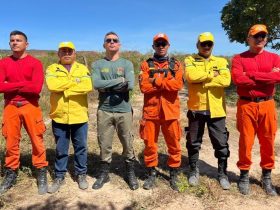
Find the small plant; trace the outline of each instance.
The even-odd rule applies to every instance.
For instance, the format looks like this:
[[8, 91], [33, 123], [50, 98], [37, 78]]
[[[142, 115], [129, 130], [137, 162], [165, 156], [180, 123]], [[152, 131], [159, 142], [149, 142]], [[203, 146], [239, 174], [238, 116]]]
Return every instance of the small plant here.
[[177, 184], [179, 191], [180, 192], [182, 193], [187, 191], [191, 186], [190, 186], [186, 177], [183, 173], [180, 173], [178, 177], [179, 181]]
[[22, 166], [20, 170], [18, 171], [18, 175], [20, 178], [22, 174], [23, 176], [23, 174], [29, 176], [27, 177], [32, 177], [32, 172], [31, 168], [23, 166]]
[[179, 192], [183, 193], [184, 192], [190, 193], [195, 195], [195, 196], [200, 198], [209, 193], [209, 191], [207, 187], [202, 183], [201, 183], [197, 186], [190, 186], [188, 182], [187, 177], [182, 173], [178, 176], [179, 181], [177, 185], [179, 189]]

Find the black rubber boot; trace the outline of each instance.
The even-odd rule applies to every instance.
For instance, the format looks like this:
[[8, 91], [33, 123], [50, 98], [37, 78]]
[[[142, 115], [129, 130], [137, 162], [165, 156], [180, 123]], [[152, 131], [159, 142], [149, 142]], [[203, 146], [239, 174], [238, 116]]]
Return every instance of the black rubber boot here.
[[7, 168], [5, 172], [5, 176], [3, 181], [0, 186], [0, 195], [4, 193], [14, 185], [15, 185], [16, 181], [17, 175], [16, 171], [9, 168]]
[[132, 161], [130, 162], [126, 162], [126, 178], [129, 186], [131, 190], [135, 190], [139, 188], [139, 186], [135, 173], [134, 166], [134, 162]]
[[250, 193], [249, 174], [249, 170], [240, 170], [240, 177], [238, 183], [239, 192], [242, 194], [247, 195]]
[[104, 184], [110, 181], [109, 174], [110, 164], [106, 162], [102, 162], [100, 165], [100, 174], [95, 182], [92, 187], [94, 189], [98, 189], [102, 188]]
[[189, 178], [188, 176], [188, 181], [191, 186], [197, 186], [199, 183], [199, 170], [198, 165], [197, 163], [193, 163], [188, 167], [190, 167]]
[[147, 190], [148, 190], [152, 189], [155, 185], [155, 183], [157, 172], [155, 168], [156, 167], [151, 167], [147, 168], [148, 172], [148, 176], [143, 185], [143, 188]]
[[227, 174], [227, 158], [219, 158], [218, 161], [218, 179], [220, 184], [222, 188], [223, 189], [225, 190], [229, 190], [230, 189], [230, 185]]
[[47, 169], [46, 167], [42, 167], [44, 168], [37, 169], [37, 178], [38, 194], [41, 195], [46, 194], [48, 191], [47, 174]]
[[197, 152], [193, 154], [192, 153], [191, 155], [189, 151], [189, 166], [190, 171], [189, 172], [188, 181], [191, 186], [197, 186], [199, 183], [199, 167], [198, 163], [199, 157], [199, 153]]
[[178, 178], [179, 168], [170, 168], [170, 182], [169, 180], [171, 188], [176, 191], [179, 192], [178, 183]]
[[267, 194], [271, 196], [277, 196], [277, 193], [275, 188], [272, 184], [271, 177], [271, 169], [263, 169], [262, 172], [262, 187]]

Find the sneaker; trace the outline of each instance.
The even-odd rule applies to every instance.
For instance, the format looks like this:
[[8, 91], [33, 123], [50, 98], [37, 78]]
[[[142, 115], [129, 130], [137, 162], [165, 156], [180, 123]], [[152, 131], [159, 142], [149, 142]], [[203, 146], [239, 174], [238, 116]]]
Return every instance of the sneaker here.
[[77, 178], [78, 185], [80, 189], [84, 190], [88, 188], [88, 183], [86, 179], [87, 175], [85, 174], [80, 174], [82, 175], [78, 175]]
[[65, 182], [64, 178], [55, 178], [55, 179], [52, 185], [48, 187], [48, 193], [52, 193], [50, 194], [57, 192], [62, 185], [66, 183]]

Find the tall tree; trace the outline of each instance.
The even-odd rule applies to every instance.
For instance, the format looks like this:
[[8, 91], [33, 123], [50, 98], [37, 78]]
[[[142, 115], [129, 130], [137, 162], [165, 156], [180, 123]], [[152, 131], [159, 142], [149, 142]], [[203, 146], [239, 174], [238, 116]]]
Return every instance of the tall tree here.
[[231, 0], [222, 8], [221, 14], [222, 26], [226, 32], [231, 42], [236, 41], [240, 43], [245, 43], [246, 41], [248, 31], [251, 26], [255, 24], [265, 24], [269, 31], [268, 45], [272, 48], [278, 50], [280, 49], [280, 41], [279, 43], [280, 35], [280, 0]]

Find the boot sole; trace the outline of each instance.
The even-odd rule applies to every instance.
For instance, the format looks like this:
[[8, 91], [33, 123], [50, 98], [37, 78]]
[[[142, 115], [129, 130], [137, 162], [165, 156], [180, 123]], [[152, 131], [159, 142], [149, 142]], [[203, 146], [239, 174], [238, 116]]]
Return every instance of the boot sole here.
[[154, 188], [155, 186], [154, 185], [151, 187], [147, 187], [143, 186], [143, 189], [148, 190], [150, 190]]
[[267, 195], [272, 196], [277, 196], [278, 194], [274, 187], [273, 188], [275, 189], [270, 189], [274, 192], [268, 192], [265, 187], [262, 181], [262, 189], [264, 190]]
[[123, 180], [125, 180], [131, 190], [135, 190], [139, 188], [139, 185], [138, 180], [136, 184], [134, 184], [134, 185], [129, 183], [129, 179], [127, 177]]
[[86, 186], [81, 186], [78, 184], [79, 189], [84, 190], [88, 189], [89, 185], [88, 184], [88, 182]]
[[229, 181], [228, 180], [224, 180], [224, 181], [221, 179], [222, 180], [218, 179], [218, 181], [220, 185], [223, 190], [229, 190], [231, 186]]
[[155, 188], [156, 184], [153, 184], [153, 185], [149, 187], [150, 186], [147, 186], [143, 185], [143, 189], [147, 190], [151, 190], [151, 189]]
[[176, 183], [174, 187], [174, 185], [170, 183], [170, 185], [171, 189], [177, 192], [179, 192], [179, 189]]
[[139, 188], [139, 184], [133, 186], [129, 186], [130, 189], [133, 190], [137, 190]]

